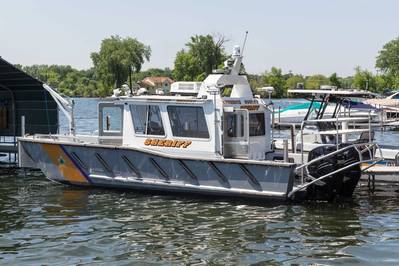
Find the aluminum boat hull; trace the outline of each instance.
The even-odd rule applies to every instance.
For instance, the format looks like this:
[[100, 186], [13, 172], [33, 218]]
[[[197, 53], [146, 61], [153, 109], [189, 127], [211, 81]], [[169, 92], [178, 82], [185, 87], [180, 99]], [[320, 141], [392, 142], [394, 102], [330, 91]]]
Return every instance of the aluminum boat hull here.
[[30, 138], [20, 138], [19, 143], [19, 161], [21, 167], [38, 168], [50, 179], [59, 182], [77, 185], [113, 188], [133, 189], [147, 191], [175, 192], [218, 196], [286, 200], [288, 193], [292, 190], [295, 174], [295, 164], [289, 163], [228, 159], [214, 159], [184, 158], [126, 147], [94, 144], [82, 144]]

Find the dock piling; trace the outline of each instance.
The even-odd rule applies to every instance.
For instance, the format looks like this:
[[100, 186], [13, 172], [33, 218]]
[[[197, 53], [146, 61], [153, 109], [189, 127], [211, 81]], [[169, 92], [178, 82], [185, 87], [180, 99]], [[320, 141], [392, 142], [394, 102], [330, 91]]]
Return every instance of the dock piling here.
[[21, 117], [21, 136], [25, 136], [25, 117], [23, 114]]

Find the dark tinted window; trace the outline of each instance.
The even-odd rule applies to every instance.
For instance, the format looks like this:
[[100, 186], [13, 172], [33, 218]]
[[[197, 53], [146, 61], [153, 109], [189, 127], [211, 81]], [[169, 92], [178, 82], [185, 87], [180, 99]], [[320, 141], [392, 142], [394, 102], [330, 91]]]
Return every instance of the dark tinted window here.
[[202, 107], [180, 106], [168, 106], [167, 108], [171, 126], [173, 135], [179, 137], [205, 138], [209, 138], [209, 134], [204, 113], [204, 112]]
[[240, 114], [226, 114], [226, 128], [228, 137], [244, 137], [244, 116]]
[[265, 120], [264, 113], [251, 113], [253, 114], [249, 114], [249, 135], [252, 136], [258, 136], [265, 135]]
[[165, 135], [161, 117], [160, 111], [158, 106], [146, 105], [131, 105], [130, 108], [133, 120], [134, 128], [136, 134], [153, 135]]

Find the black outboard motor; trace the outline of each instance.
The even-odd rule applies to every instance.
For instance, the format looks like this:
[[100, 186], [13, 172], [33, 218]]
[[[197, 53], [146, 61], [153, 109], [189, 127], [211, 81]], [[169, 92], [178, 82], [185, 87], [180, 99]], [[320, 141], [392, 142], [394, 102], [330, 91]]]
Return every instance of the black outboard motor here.
[[[360, 165], [358, 164], [332, 175], [327, 177], [309, 186], [306, 191], [306, 198], [314, 200], [332, 200], [336, 198], [351, 197], [358, 182], [361, 176], [361, 172]], [[360, 160], [358, 152], [353, 147], [339, 153], [316, 162], [308, 166], [309, 173], [312, 177], [317, 178], [357, 162]], [[336, 145], [327, 145], [318, 147], [310, 151], [308, 161], [312, 160], [319, 157], [336, 151]], [[340, 149], [352, 144], [350, 143], [343, 143], [339, 145]]]

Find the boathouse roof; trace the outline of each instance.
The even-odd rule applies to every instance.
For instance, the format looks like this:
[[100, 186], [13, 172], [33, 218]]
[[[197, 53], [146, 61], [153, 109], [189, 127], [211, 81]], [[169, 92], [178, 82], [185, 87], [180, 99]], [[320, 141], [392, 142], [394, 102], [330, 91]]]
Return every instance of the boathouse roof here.
[[21, 136], [21, 116], [25, 116], [25, 133], [33, 134], [34, 133], [56, 133], [58, 129], [58, 113], [57, 104], [48, 92], [43, 87], [43, 82], [29, 75], [16, 67], [12, 64], [0, 57], [0, 136]]

